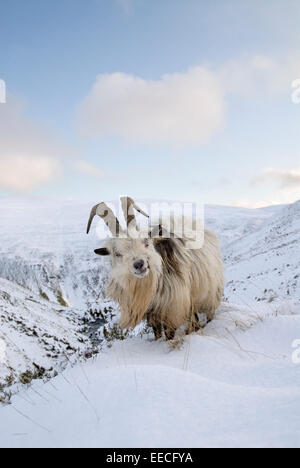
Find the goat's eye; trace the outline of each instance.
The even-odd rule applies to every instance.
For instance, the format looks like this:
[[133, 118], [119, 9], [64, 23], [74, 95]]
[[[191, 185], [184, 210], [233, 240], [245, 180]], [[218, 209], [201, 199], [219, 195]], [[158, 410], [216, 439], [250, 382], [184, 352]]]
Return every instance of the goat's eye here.
[[119, 258], [123, 257], [121, 256], [123, 255], [119, 252], [115, 252], [115, 256]]
[[149, 247], [150, 244], [148, 239], [145, 239], [144, 244], [146, 248]]

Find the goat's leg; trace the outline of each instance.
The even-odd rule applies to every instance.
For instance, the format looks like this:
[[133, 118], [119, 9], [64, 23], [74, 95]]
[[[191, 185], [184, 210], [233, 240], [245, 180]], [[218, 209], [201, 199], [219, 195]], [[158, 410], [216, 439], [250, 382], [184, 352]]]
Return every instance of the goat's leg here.
[[162, 325], [161, 323], [156, 317], [153, 313], [153, 310], [150, 310], [147, 314], [147, 320], [148, 326], [152, 328], [156, 340], [160, 339], [162, 336]]
[[167, 340], [169, 341], [173, 340], [175, 336], [176, 330], [165, 325], [164, 324], [165, 335]]
[[195, 313], [193, 322], [192, 324], [192, 328], [193, 332], [198, 332], [201, 328], [202, 330], [203, 326], [200, 321], [199, 317], [197, 313]]
[[[197, 312], [200, 314], [204, 314], [206, 317], [206, 324], [210, 323], [211, 321], [215, 319], [216, 313], [216, 309], [214, 308], [204, 308], [204, 307]], [[200, 324], [198, 314], [195, 314], [195, 320]], [[204, 324], [203, 326], [200, 328], [204, 328]]]
[[197, 313], [195, 313], [193, 317], [191, 319], [190, 323], [189, 323], [185, 333], [187, 334], [185, 335], [189, 335], [189, 334], [198, 332], [199, 330], [203, 328], [203, 326], [200, 321]]
[[162, 336], [162, 324], [160, 323], [154, 323], [156, 324], [152, 324], [153, 331], [155, 336], [155, 340], [157, 340], [161, 338]]

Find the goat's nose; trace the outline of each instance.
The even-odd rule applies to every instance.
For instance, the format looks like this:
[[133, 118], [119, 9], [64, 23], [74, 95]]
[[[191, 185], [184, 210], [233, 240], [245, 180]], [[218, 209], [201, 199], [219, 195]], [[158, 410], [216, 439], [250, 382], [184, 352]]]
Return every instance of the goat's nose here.
[[138, 260], [140, 261], [136, 261], [133, 265], [136, 270], [141, 270], [144, 266], [144, 260]]

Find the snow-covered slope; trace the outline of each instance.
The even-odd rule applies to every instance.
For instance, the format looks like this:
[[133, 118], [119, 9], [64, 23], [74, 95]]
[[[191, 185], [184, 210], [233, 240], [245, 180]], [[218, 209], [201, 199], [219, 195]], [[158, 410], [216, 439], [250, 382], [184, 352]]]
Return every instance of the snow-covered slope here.
[[[9, 366], [0, 363], [0, 389], [8, 383], [24, 381], [25, 373], [28, 377], [40, 375], [40, 368], [47, 376], [65, 367], [71, 358], [67, 355], [90, 355], [93, 347], [84, 334], [80, 333], [83, 318], [88, 319], [91, 311], [96, 318], [98, 311], [111, 304], [103, 298], [104, 283], [107, 269], [93, 256], [93, 238], [88, 239], [85, 233], [86, 217], [91, 204], [83, 206], [79, 203], [60, 202], [36, 199], [1, 199], [0, 204], [1, 229], [0, 235], [0, 339], [6, 343], [6, 353]], [[17, 344], [21, 349], [16, 353]], [[94, 239], [95, 246], [98, 239]]]
[[224, 246], [224, 253], [227, 270], [228, 283], [226, 293], [227, 299], [240, 303], [245, 303], [254, 299], [258, 301], [264, 300], [270, 302], [276, 299], [283, 299], [288, 298], [300, 301], [300, 201], [292, 205], [284, 207], [275, 215], [263, 222], [259, 228], [231, 242]]
[[102, 289], [102, 279], [104, 275], [102, 265], [93, 253], [93, 249], [99, 244], [96, 237], [86, 236], [86, 223], [91, 203], [83, 204], [79, 202], [60, 202], [38, 199], [1, 199], [0, 204], [0, 212], [2, 227], [0, 234], [0, 276], [28, 289], [61, 305], [79, 308], [85, 308], [92, 305]]
[[77, 331], [77, 324], [76, 315], [69, 310], [42, 298], [11, 282], [0, 278], [0, 309], [1, 339], [6, 343], [5, 358], [0, 365], [0, 376], [2, 385], [12, 383], [19, 380], [23, 383], [30, 383], [33, 378], [50, 377], [56, 374], [69, 360], [73, 360], [73, 354], [79, 356], [85, 353], [87, 339]]
[[[299, 397], [299, 367], [291, 363], [292, 341], [300, 338], [299, 307], [300, 301], [299, 280], [300, 206], [300, 202], [293, 205], [252, 210], [228, 207], [206, 206], [206, 226], [219, 234], [226, 265], [227, 284], [224, 305], [218, 320], [205, 329], [205, 336], [194, 336], [187, 339], [180, 349], [169, 352], [167, 343], [149, 343], [149, 336], [114, 343], [112, 349], [103, 350], [97, 362], [70, 370], [45, 386], [42, 381], [35, 382], [31, 389], [12, 398], [13, 407], [1, 408], [0, 429], [2, 420], [7, 423], [8, 431], [0, 443], [32, 445], [62, 445], [67, 444], [102, 445], [232, 445], [235, 440], [237, 445], [292, 445], [300, 442], [294, 435], [294, 429], [300, 429], [296, 415], [295, 399]], [[115, 311], [115, 306], [104, 297], [104, 287], [108, 272], [106, 260], [94, 256], [93, 251], [100, 243], [94, 228], [89, 237], [85, 233], [87, 217], [93, 202], [54, 201], [31, 199], [0, 199], [0, 339], [6, 343], [6, 362], [0, 364], [0, 390], [9, 391], [6, 385], [17, 381], [29, 382], [32, 378], [55, 375], [80, 356], [91, 355], [93, 344], [82, 332], [82, 322], [95, 318], [105, 310]], [[17, 411], [21, 411], [40, 424], [50, 426], [52, 436], [44, 440], [35, 425], [23, 419]], [[94, 420], [96, 409], [101, 418], [105, 413], [106, 431]], [[90, 408], [78, 412], [76, 421], [71, 418], [72, 408], [84, 405]], [[174, 418], [182, 429], [190, 421], [191, 431], [172, 430]], [[143, 416], [143, 423], [131, 439], [128, 434]], [[120, 424], [120, 431], [113, 432], [119, 420], [130, 417], [133, 422]], [[59, 412], [50, 409], [58, 399], [63, 402]], [[29, 437], [17, 440], [11, 434], [24, 432]], [[50, 411], [42, 411], [40, 405], [46, 400]], [[34, 407], [24, 405], [24, 398], [34, 403]], [[124, 382], [124, 393], [118, 391], [120, 381]], [[165, 411], [165, 417], [159, 422], [159, 413]], [[63, 425], [62, 431], [70, 436], [61, 437], [60, 429]], [[130, 393], [133, 375], [134, 392]], [[114, 329], [111, 338], [119, 336]], [[112, 326], [116, 320], [108, 316]], [[254, 425], [261, 427], [255, 434]], [[277, 410], [272, 420], [272, 408]], [[72, 431], [77, 426], [79, 436]], [[39, 403], [37, 394], [44, 396]], [[99, 335], [105, 338], [102, 328]], [[163, 434], [170, 434], [168, 441]], [[219, 423], [220, 431], [214, 426]]]
[[299, 410], [300, 388], [300, 369], [292, 361], [292, 344], [300, 330], [300, 312], [287, 303], [283, 306], [260, 304], [254, 313], [250, 308], [224, 306], [220, 311], [216, 320], [208, 325], [201, 334], [188, 337], [181, 349], [170, 350], [166, 343], [133, 338], [124, 342], [115, 342], [112, 348], [102, 352], [95, 360], [68, 370], [45, 385], [38, 381], [29, 389], [13, 397], [12, 404], [1, 409], [0, 426], [0, 447], [255, 447], [300, 447], [300, 425]]
[[207, 205], [204, 212], [205, 216], [205, 223], [207, 227], [217, 232], [220, 238], [221, 246], [225, 248], [227, 244], [229, 244], [256, 231], [265, 223], [281, 212], [284, 206], [273, 206], [257, 209], [250, 209], [234, 207], [223, 206]]

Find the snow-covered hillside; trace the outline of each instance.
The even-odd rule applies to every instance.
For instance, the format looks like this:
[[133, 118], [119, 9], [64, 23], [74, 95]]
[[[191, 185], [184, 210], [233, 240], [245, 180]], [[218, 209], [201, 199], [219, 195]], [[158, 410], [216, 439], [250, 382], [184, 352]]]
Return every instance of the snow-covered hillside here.
[[48, 376], [59, 371], [69, 363], [73, 354], [78, 357], [93, 354], [93, 345], [81, 331], [84, 323], [92, 316], [97, 318], [99, 310], [111, 305], [103, 297], [106, 269], [93, 255], [93, 239], [88, 239], [85, 233], [86, 219], [89, 207], [67, 202], [62, 204], [51, 201], [30, 199], [3, 199], [0, 203], [1, 230], [0, 235], [0, 339], [6, 343], [7, 364], [0, 364], [0, 387], [13, 382], [24, 381], [23, 376], [39, 375], [39, 368]]
[[[62, 319], [66, 320], [65, 326], [69, 331], [66, 336], [73, 336], [74, 330], [80, 331], [83, 323], [114, 307], [103, 295], [107, 276], [107, 262], [94, 255], [93, 250], [100, 245], [95, 229], [90, 236], [86, 235], [86, 223], [88, 214], [93, 202], [64, 201], [28, 198], [9, 198], [0, 200], [0, 215], [2, 222], [0, 237], [0, 278], [7, 281], [1, 283], [1, 337], [6, 341], [8, 358], [14, 363], [9, 369], [0, 367], [0, 385], [4, 386], [7, 381], [18, 381], [24, 372], [35, 375], [36, 366], [46, 370], [48, 375], [61, 369], [62, 362], [65, 366], [68, 362], [54, 345], [50, 358], [44, 335], [54, 336], [55, 332], [49, 321], [44, 329], [36, 331], [31, 338], [23, 343], [22, 353], [14, 354], [12, 341], [25, 340], [19, 323], [28, 319], [28, 303], [36, 305], [35, 312], [43, 322], [45, 315], [44, 310], [50, 310], [54, 324], [60, 323]], [[272, 207], [255, 210], [215, 206], [207, 206], [205, 210], [206, 225], [219, 234], [227, 266], [226, 274], [228, 281], [225, 297], [235, 303], [246, 305], [254, 300], [269, 300], [287, 296], [291, 299], [299, 299], [298, 277], [299, 265], [297, 250], [299, 243], [299, 204], [286, 207]], [[68, 346], [74, 354], [90, 354], [91, 343], [82, 334], [83, 346]], [[34, 342], [33, 349], [41, 347], [44, 352], [34, 353], [30, 344]], [[44, 355], [49, 357], [45, 368]], [[36, 353], [36, 359], [27, 358]], [[18, 308], [11, 304], [17, 300]], [[19, 293], [18, 300], [14, 297]]]
[[[79, 356], [86, 352], [86, 344], [88, 340], [78, 331], [76, 315], [71, 311], [47, 300], [9, 281], [0, 278], [0, 300], [1, 338], [6, 344], [6, 358], [1, 367], [1, 378], [3, 382], [8, 384], [14, 382], [17, 376], [22, 383], [30, 383], [33, 378], [40, 378], [46, 375], [51, 376], [55, 375], [59, 369], [59, 364], [67, 360], [73, 360], [72, 356], [75, 352]], [[52, 364], [57, 361], [58, 366]]]
[[228, 282], [226, 293], [227, 299], [240, 303], [246, 303], [251, 300], [272, 302], [277, 299], [281, 300], [287, 298], [300, 301], [300, 201], [292, 205], [283, 208], [276, 214], [262, 223], [259, 228], [225, 245], [224, 250], [225, 261], [227, 266], [227, 274]]
[[300, 368], [292, 362], [292, 344], [300, 330], [300, 315], [295, 308], [286, 306], [279, 308], [273, 305], [259, 304], [255, 312], [248, 308], [225, 306], [220, 310], [216, 319], [205, 328], [202, 335], [187, 336], [181, 349], [170, 350], [167, 343], [133, 338], [124, 342], [115, 342], [112, 348], [102, 352], [95, 360], [68, 370], [46, 384], [37, 381], [26, 391], [21, 392], [13, 398], [12, 404], [1, 409], [0, 426], [0, 447], [237, 447], [300, 447], [300, 423], [299, 410], [300, 388]]
[[[95, 256], [93, 251], [100, 243], [95, 230], [86, 236], [86, 221], [93, 202], [29, 199], [0, 199], [0, 215], [2, 222], [0, 236], [0, 341], [6, 345], [5, 361], [0, 359], [0, 398], [6, 399], [12, 382], [29, 383], [33, 379], [59, 375], [47, 384], [38, 379], [28, 391], [13, 387], [21, 392], [13, 397], [11, 406], [0, 408], [0, 445], [114, 445], [184, 446], [299, 445], [300, 424], [295, 403], [299, 398], [299, 366], [291, 361], [293, 340], [300, 339], [300, 259], [300, 202], [290, 205], [253, 210], [209, 205], [205, 210], [206, 226], [219, 234], [226, 266], [227, 283], [224, 304], [217, 318], [201, 334], [186, 338], [180, 348], [171, 351], [166, 343], [151, 343], [149, 334], [113, 343], [112, 348], [105, 347], [105, 334], [101, 326], [106, 318], [112, 328], [116, 320], [116, 306], [103, 296], [108, 270], [106, 260]], [[93, 336], [104, 338], [102, 350], [97, 359], [70, 370], [70, 365], [80, 358], [93, 356], [95, 343], [86, 329], [93, 330]], [[74, 421], [73, 408], [81, 408]], [[113, 329], [109, 340], [119, 334]], [[50, 429], [51, 435], [35, 423]], [[120, 381], [125, 391], [118, 392]], [[98, 318], [94, 325], [86, 323]]]
[[241, 238], [248, 236], [250, 233], [255, 232], [275, 216], [279, 214], [286, 206], [273, 206], [257, 209], [249, 209], [234, 207], [223, 206], [207, 205], [204, 210], [206, 227], [217, 232], [220, 238], [222, 248], [224, 248], [229, 244]]

